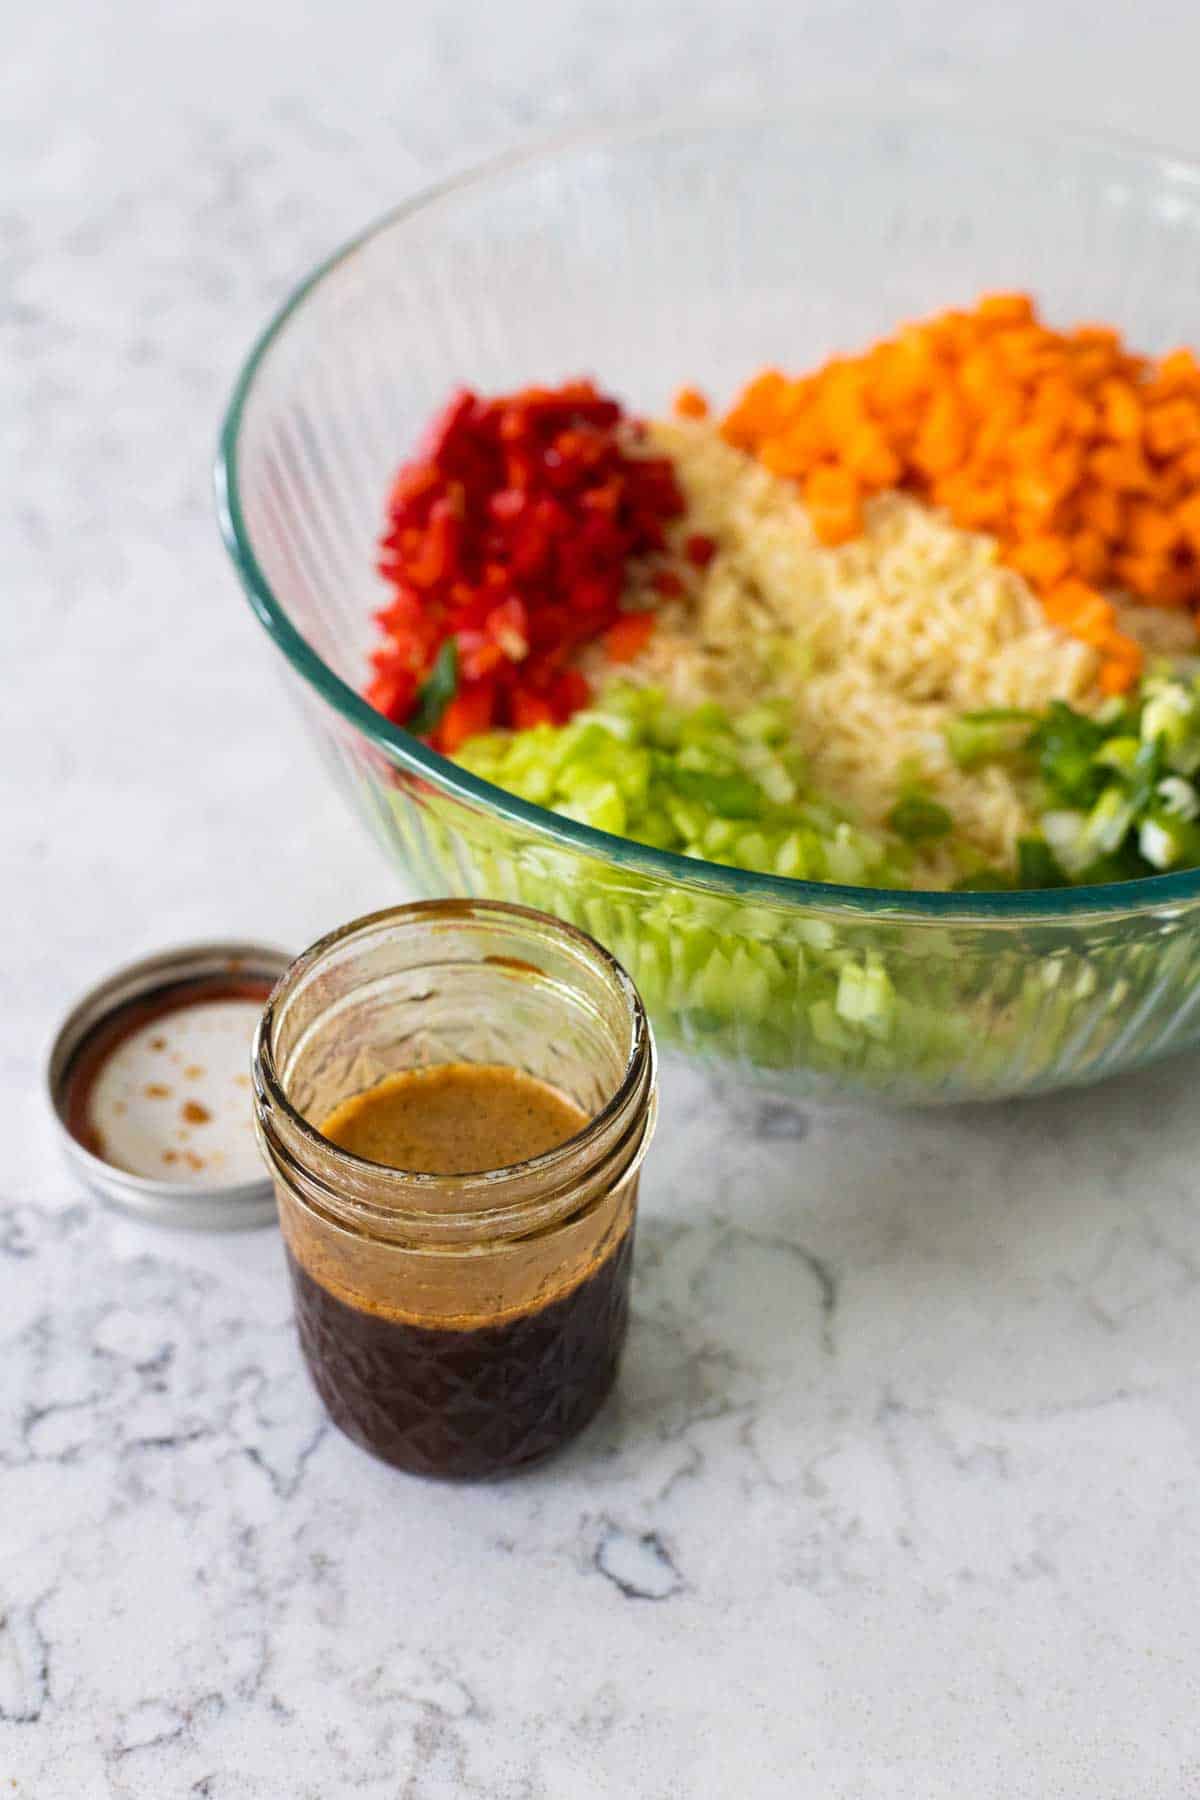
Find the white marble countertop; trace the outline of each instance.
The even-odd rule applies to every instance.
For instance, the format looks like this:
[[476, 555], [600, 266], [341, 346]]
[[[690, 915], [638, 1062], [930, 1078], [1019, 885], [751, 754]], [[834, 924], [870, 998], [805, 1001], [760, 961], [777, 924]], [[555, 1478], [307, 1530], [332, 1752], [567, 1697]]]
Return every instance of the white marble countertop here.
[[1200, 147], [1194, 99], [1200, 20], [1182, 1], [1148, 0], [1133, 20], [1074, 0], [1030, 7], [823, 5], [656, 5], [643, 19], [601, 0], [492, 8], [344, 0], [312, 22], [284, 3], [59, 4], [26, 12], [0, 73], [10, 179], [0, 220], [6, 440], [3, 779], [8, 881], [0, 1049], [5, 1148], [0, 1188], [0, 1791], [23, 1800], [336, 1800], [592, 1800], [592, 1796], [853, 1800], [1184, 1800], [1200, 1793], [1200, 1219], [1194, 1060], [1089, 1095], [941, 1115], [798, 1114], [713, 1096], [686, 1070], [667, 1068], [661, 1137], [646, 1174], [633, 1332], [618, 1401], [557, 1464], [494, 1488], [439, 1490], [377, 1467], [327, 1427], [297, 1359], [278, 1237], [179, 1235], [122, 1219], [81, 1194], [60, 1164], [39, 1091], [39, 1060], [57, 1015], [80, 987], [130, 954], [197, 935], [253, 934], [292, 944], [397, 893], [395, 879], [348, 819], [305, 748], [216, 542], [207, 475], [217, 416], [240, 352], [292, 278], [358, 223], [436, 171], [582, 115], [646, 111], [668, 96], [962, 87]]

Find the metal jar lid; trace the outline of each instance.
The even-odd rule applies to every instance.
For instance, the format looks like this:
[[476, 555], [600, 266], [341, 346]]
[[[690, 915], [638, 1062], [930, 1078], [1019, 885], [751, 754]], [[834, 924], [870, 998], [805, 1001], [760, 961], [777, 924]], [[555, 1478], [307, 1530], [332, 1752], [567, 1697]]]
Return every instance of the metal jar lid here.
[[[263, 1225], [276, 1217], [273, 1190], [265, 1168], [246, 1149], [253, 1144], [252, 1096], [248, 1085], [251, 1021], [292, 958], [276, 947], [246, 942], [199, 943], [160, 953], [123, 967], [84, 994], [60, 1026], [47, 1063], [50, 1100], [63, 1148], [74, 1171], [99, 1195], [129, 1211], [157, 1222], [209, 1229]], [[123, 1163], [146, 1161], [153, 1146], [163, 1175], [125, 1167], [90, 1116], [102, 1103], [136, 1144], [138, 1154]], [[199, 1042], [217, 1052], [214, 1070], [184, 1060], [185, 1046]], [[129, 1083], [140, 1074], [162, 1074], [132, 1089]], [[245, 1025], [245, 1063], [241, 1064], [240, 1029]], [[214, 1098], [211, 1083], [222, 1082], [219, 1101]]]

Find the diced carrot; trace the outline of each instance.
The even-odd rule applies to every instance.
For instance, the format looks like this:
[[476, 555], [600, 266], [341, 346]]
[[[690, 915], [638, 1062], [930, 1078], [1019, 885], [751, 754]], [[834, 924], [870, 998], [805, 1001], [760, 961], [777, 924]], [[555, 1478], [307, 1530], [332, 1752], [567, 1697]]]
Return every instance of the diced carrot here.
[[1094, 585], [1102, 585], [1107, 578], [1109, 569], [1109, 554], [1106, 539], [1098, 532], [1086, 526], [1072, 534], [1070, 541], [1070, 555], [1073, 566], [1083, 580]]
[[1101, 666], [1098, 679], [1100, 690], [1108, 696], [1127, 692], [1134, 686], [1141, 672], [1144, 658], [1139, 649], [1136, 654], [1130, 657], [1107, 656]]
[[1032, 410], [1034, 418], [1049, 431], [1061, 434], [1070, 430], [1076, 410], [1077, 395], [1069, 379], [1060, 371], [1045, 377], [1037, 383], [1032, 398]]
[[1152, 601], [1164, 581], [1169, 564], [1166, 556], [1147, 552], [1127, 552], [1113, 557], [1113, 572], [1117, 581], [1131, 593], [1140, 599]]
[[1145, 421], [1145, 442], [1152, 455], [1163, 458], [1171, 457], [1200, 442], [1200, 406], [1190, 397], [1181, 396], [1152, 406], [1147, 410]]
[[1032, 296], [1023, 292], [998, 292], [982, 296], [975, 310], [976, 316], [984, 325], [1008, 325], [1030, 323], [1036, 318]]
[[1089, 322], [1077, 325], [1070, 334], [1070, 340], [1073, 344], [1090, 348], [1104, 348], [1115, 354], [1120, 350], [1121, 339], [1118, 331], [1112, 326]]
[[1077, 499], [1078, 514], [1082, 522], [1110, 541], [1118, 539], [1122, 531], [1124, 512], [1123, 503], [1119, 494], [1110, 488], [1088, 484], [1081, 491]]
[[918, 470], [930, 478], [956, 468], [964, 459], [968, 440], [967, 422], [962, 405], [951, 388], [944, 386], [935, 396], [913, 450], [912, 459]]
[[1052, 588], [1067, 576], [1072, 566], [1070, 542], [1051, 534], [1044, 534], [1019, 541], [1010, 552], [1008, 561], [1040, 591]]
[[1042, 526], [1049, 526], [1057, 510], [1075, 483], [1069, 470], [1065, 475], [1048, 461], [1036, 467], [1021, 471], [1013, 477], [1010, 487], [1010, 498], [1015, 511]]
[[848, 437], [842, 447], [842, 460], [851, 471], [868, 489], [879, 490], [891, 487], [899, 481], [902, 468], [900, 459], [888, 444], [881, 432], [865, 419]]
[[798, 478], [806, 474], [819, 458], [820, 452], [814, 450], [808, 434], [798, 431], [770, 437], [764, 442], [758, 452], [759, 459], [772, 473], [787, 478]]
[[1179, 521], [1150, 501], [1134, 499], [1127, 508], [1125, 533], [1128, 543], [1135, 552], [1162, 555], [1169, 553], [1179, 540], [1181, 533]]
[[1139, 447], [1131, 442], [1118, 445], [1114, 444], [1106, 445], [1092, 451], [1089, 458], [1089, 470], [1102, 482], [1120, 492], [1134, 493], [1153, 491], [1153, 475]]
[[1110, 682], [1126, 685], [1142, 653], [1121, 635], [1101, 587], [1122, 582], [1142, 601], [1170, 606], [1200, 601], [1200, 360], [1180, 350], [1156, 363], [1127, 349], [1115, 328], [1095, 323], [1058, 333], [1042, 323], [1028, 295], [999, 293], [903, 329], [858, 357], [842, 356], [797, 379], [768, 369], [749, 385], [721, 426], [726, 439], [753, 453], [770, 469], [800, 484], [819, 541], [839, 544], [862, 529], [864, 498], [886, 487], [906, 489], [942, 508], [962, 527], [994, 533], [1001, 555], [1027, 578], [1056, 624], [1100, 648]]
[[811, 471], [805, 482], [804, 497], [816, 533], [822, 544], [833, 545], [846, 541], [860, 533], [862, 525], [860, 489], [855, 477], [846, 469], [826, 463]]
[[1189, 477], [1184, 466], [1186, 458], [1181, 456], [1156, 468], [1152, 499], [1159, 511], [1168, 515], [1173, 514], [1177, 506], [1188, 498], [1195, 486], [1195, 481]]
[[1096, 590], [1076, 578], [1068, 578], [1049, 590], [1044, 596], [1043, 603], [1047, 616], [1051, 621], [1083, 641], [1099, 645], [1104, 642], [1113, 628], [1115, 615], [1112, 605]]
[[1000, 363], [985, 340], [977, 349], [970, 352], [963, 359], [958, 370], [958, 383], [963, 393], [983, 411], [1000, 385]]
[[1110, 377], [1099, 385], [1098, 397], [1101, 408], [1100, 431], [1103, 436], [1122, 442], [1139, 438], [1142, 430], [1142, 408], [1132, 387], [1125, 381]]
[[1196, 491], [1191, 497], [1176, 508], [1175, 519], [1184, 537], [1196, 555], [1200, 557], [1200, 490]]
[[1159, 580], [1152, 602], [1157, 606], [1179, 609], [1194, 607], [1200, 599], [1200, 572], [1193, 563], [1175, 559], [1168, 563]]
[[1053, 452], [1058, 442], [1059, 434], [1054, 426], [1036, 418], [1031, 413], [1023, 424], [1009, 433], [1004, 447], [1005, 459], [1015, 471], [1030, 471], [1038, 469]]
[[986, 481], [966, 470], [961, 470], [943, 478], [933, 485], [932, 496], [935, 504], [945, 507], [957, 523], [969, 530], [998, 532], [1006, 522], [1007, 500], [1003, 487], [999, 483]]
[[700, 390], [692, 386], [685, 385], [676, 392], [673, 403], [673, 409], [678, 417], [694, 419], [705, 419], [709, 414], [710, 409], [708, 400]]
[[1164, 398], [1181, 393], [1192, 395], [1200, 394], [1200, 365], [1194, 352], [1188, 348], [1181, 348], [1167, 354], [1160, 361], [1149, 385], [1156, 396]]

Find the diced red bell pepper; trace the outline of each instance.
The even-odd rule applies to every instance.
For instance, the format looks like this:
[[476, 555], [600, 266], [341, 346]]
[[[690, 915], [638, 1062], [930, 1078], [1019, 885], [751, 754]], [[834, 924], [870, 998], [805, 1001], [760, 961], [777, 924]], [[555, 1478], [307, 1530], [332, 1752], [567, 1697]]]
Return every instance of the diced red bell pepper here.
[[511, 596], [488, 612], [484, 629], [488, 636], [511, 662], [520, 662], [529, 652], [529, 625], [527, 609], [519, 598]]
[[402, 668], [392, 668], [385, 672], [378, 673], [367, 687], [365, 697], [373, 707], [394, 723], [403, 724], [411, 712], [415, 700], [418, 683], [415, 674]]
[[495, 686], [490, 680], [464, 683], [445, 709], [433, 736], [434, 746], [444, 754], [453, 755], [469, 738], [487, 730], [492, 725], [495, 699]]
[[605, 651], [610, 660], [620, 663], [633, 661], [646, 646], [653, 632], [654, 620], [651, 612], [632, 612], [624, 615], [605, 632], [603, 640]]
[[506, 659], [504, 649], [483, 631], [461, 630], [456, 634], [459, 668], [462, 675], [466, 680], [476, 680], [494, 674], [504, 665]]
[[529, 729], [539, 724], [554, 724], [558, 722], [556, 711], [546, 697], [530, 690], [518, 689], [512, 697], [511, 710], [511, 725], [518, 730]]
[[418, 446], [418, 459], [439, 468], [443, 459], [463, 432], [477, 405], [476, 396], [466, 388], [455, 391], [440, 413], [435, 416]]
[[445, 748], [490, 725], [569, 715], [590, 697], [585, 679], [568, 665], [580, 647], [616, 627], [615, 644], [631, 644], [649, 628], [638, 622], [623, 627], [619, 608], [630, 559], [663, 548], [665, 523], [683, 512], [683, 500], [669, 460], [628, 453], [634, 430], [615, 403], [585, 380], [485, 400], [464, 390], [454, 395], [430, 428], [418, 457], [399, 472], [392, 489], [378, 567], [393, 589], [393, 601], [376, 615], [386, 642], [374, 660], [371, 696], [394, 717], [412, 704], [447, 640], [456, 639], [461, 690], [448, 706], [433, 736]]
[[551, 690], [550, 702], [559, 720], [565, 722], [572, 714], [588, 704], [591, 698], [591, 687], [581, 671], [575, 668], [569, 668], [562, 671], [556, 679]]

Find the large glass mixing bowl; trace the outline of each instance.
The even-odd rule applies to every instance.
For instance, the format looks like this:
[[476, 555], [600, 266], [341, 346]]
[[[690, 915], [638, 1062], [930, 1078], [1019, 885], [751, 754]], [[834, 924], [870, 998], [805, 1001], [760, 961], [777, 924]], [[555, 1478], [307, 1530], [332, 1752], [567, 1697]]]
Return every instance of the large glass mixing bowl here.
[[270, 324], [244, 366], [223, 429], [217, 475], [223, 534], [253, 607], [296, 679], [306, 714], [345, 793], [419, 891], [508, 898], [555, 912], [595, 934], [634, 974], [662, 1039], [787, 1095], [937, 1101], [1007, 1095], [1090, 1081], [1200, 1040], [1200, 872], [1049, 894], [897, 894], [741, 873], [617, 839], [515, 799], [465, 773], [374, 712], [361, 698], [375, 609], [385, 597], [373, 560], [390, 479], [431, 413], [459, 383], [495, 391], [590, 372], [639, 411], [654, 412], [686, 381], [722, 400], [764, 363], [796, 369], [989, 288], [1032, 288], [1053, 321], [1108, 320], [1153, 352], [1200, 335], [1200, 168], [1176, 157], [1024, 124], [797, 108], [772, 115], [661, 123], [594, 136], [494, 165], [405, 204], [316, 270]]

